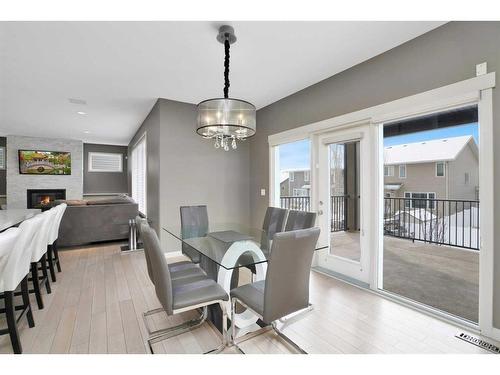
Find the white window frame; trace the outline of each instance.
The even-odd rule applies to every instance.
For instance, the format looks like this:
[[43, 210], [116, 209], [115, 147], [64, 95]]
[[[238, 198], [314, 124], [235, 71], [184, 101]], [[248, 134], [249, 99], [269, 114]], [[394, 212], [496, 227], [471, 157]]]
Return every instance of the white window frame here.
[[2, 146], [0, 146], [0, 154], [3, 156], [0, 159], [1, 163], [0, 164], [0, 170], [5, 170], [6, 168], [6, 147]]
[[[88, 155], [88, 172], [92, 172], [117, 173], [123, 173], [123, 154], [121, 153], [117, 153], [95, 152], [89, 152]], [[109, 170], [101, 169], [94, 169], [93, 166], [92, 159], [94, 155], [106, 156], [115, 157], [119, 156], [120, 160], [119, 165], [119, 170], [115, 170], [107, 169]]]
[[464, 172], [464, 185], [468, 186], [469, 184], [470, 186], [470, 173], [468, 172]]
[[[421, 198], [422, 199], [437, 199], [436, 197], [436, 193], [434, 192], [411, 192], [405, 191], [404, 193], [405, 207], [411, 209], [416, 208], [414, 207], [413, 206], [413, 199], [420, 199], [420, 198], [414, 198], [412, 194], [425, 194], [426, 196], [425, 198]], [[427, 201], [426, 204], [426, 209], [431, 209], [431, 206], [429, 201]], [[406, 207], [406, 201], [409, 200], [410, 206]], [[430, 193], [434, 195], [434, 197], [432, 198], [429, 197]], [[433, 210], [436, 207], [432, 207]], [[409, 194], [409, 197], [406, 195]]]
[[304, 182], [309, 182], [310, 180], [310, 171], [304, 171]]
[[[446, 175], [446, 163], [444, 162], [436, 162], [435, 165], [435, 177], [439, 177], [439, 178], [447, 176]], [[438, 165], [439, 165], [442, 164], [443, 166], [443, 175], [439, 175], [438, 172]]]
[[[384, 168], [384, 177], [394, 177], [394, 166], [392, 165], [385, 165]], [[387, 168], [387, 172], [386, 174], [386, 170]]]
[[[316, 166], [317, 160], [314, 134], [328, 130], [349, 129], [367, 121], [371, 123], [372, 167], [374, 178], [374, 187], [370, 192], [373, 216], [369, 217], [374, 226], [365, 228], [366, 236], [372, 237], [372, 248], [370, 268], [370, 288], [376, 293], [395, 302], [409, 304], [380, 291], [379, 287], [383, 284], [380, 270], [383, 251], [383, 196], [384, 187], [383, 170], [383, 124], [385, 123], [469, 105], [478, 105], [480, 123], [479, 136], [481, 140], [479, 163], [479, 178], [480, 182], [479, 199], [484, 202], [495, 202], [494, 182], [493, 90], [495, 86], [496, 76], [495, 71], [484, 75], [471, 78], [385, 103], [298, 127], [268, 136], [269, 150], [269, 176], [270, 204], [274, 205], [279, 194], [279, 174], [275, 173], [275, 167], [280, 165], [277, 157], [278, 145], [307, 138], [311, 139], [311, 165]], [[495, 236], [493, 210], [480, 210], [481, 229], [479, 315], [479, 329], [482, 334], [500, 341], [500, 328], [493, 327], [493, 316], [494, 242]], [[420, 311], [449, 320], [473, 330], [478, 327], [431, 308], [410, 304]], [[312, 169], [311, 178], [314, 186], [311, 192], [311, 207], [314, 211], [319, 205], [316, 188], [317, 171]]]
[[[405, 179], [407, 176], [407, 167], [404, 163], [403, 165], [399, 165], [398, 170], [398, 174], [400, 179]], [[404, 170], [404, 175], [402, 175], [401, 171], [402, 167]]]
[[[132, 197], [139, 206], [139, 212], [145, 216], [147, 216], [147, 135], [146, 133], [133, 145], [131, 152], [130, 162], [131, 178], [131, 193]], [[135, 163], [138, 162], [136, 158], [137, 154], [134, 154], [134, 152], [139, 145], [143, 147], [144, 151], [143, 160], [142, 158], [144, 176], [143, 177], [144, 184], [143, 191], [143, 197], [142, 201], [137, 197], [137, 193], [135, 191], [134, 171]]]

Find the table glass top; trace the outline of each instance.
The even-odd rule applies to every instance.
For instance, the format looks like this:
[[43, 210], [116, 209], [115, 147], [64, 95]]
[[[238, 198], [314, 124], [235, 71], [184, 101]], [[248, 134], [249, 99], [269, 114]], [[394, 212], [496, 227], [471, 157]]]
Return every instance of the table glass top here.
[[[209, 230], [205, 233], [199, 232], [198, 228], [185, 228], [181, 229], [180, 225], [163, 227], [163, 230], [172, 238], [181, 243], [183, 252], [188, 253], [194, 251], [206, 257], [221, 266], [227, 269], [232, 269], [267, 262], [269, 257], [272, 241], [264, 230], [231, 223], [222, 223], [214, 224], [210, 223]], [[327, 247], [318, 247], [314, 250], [320, 250]]]

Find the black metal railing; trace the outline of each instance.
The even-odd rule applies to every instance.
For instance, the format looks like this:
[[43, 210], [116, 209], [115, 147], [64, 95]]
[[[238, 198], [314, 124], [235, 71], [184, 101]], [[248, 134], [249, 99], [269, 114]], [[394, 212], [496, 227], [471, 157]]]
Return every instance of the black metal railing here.
[[479, 213], [479, 201], [473, 200], [461, 200], [414, 198], [384, 198], [384, 234], [395, 237], [476, 250], [479, 250], [480, 236]]
[[[384, 198], [384, 234], [389, 236], [443, 245], [447, 245], [475, 250], [479, 250], [480, 238], [479, 211], [479, 201], [472, 200], [431, 199], [421, 198]], [[331, 232], [343, 231], [347, 230], [347, 222], [349, 197], [345, 195], [335, 195], [330, 197], [331, 227]], [[282, 208], [306, 211], [311, 211], [310, 196], [282, 196], [280, 199]]]
[[[333, 232], [346, 230], [346, 222], [348, 202], [348, 196], [344, 195], [336, 195], [330, 197], [330, 212], [332, 213], [331, 218], [331, 231]], [[305, 211], [311, 211], [310, 196], [280, 196], [280, 204], [281, 208]]]
[[343, 231], [347, 230], [347, 213], [349, 202], [349, 197], [346, 195], [334, 195], [330, 197], [331, 226], [331, 232]]
[[280, 204], [281, 208], [304, 211], [311, 211], [310, 198], [309, 196], [281, 196], [280, 199]]

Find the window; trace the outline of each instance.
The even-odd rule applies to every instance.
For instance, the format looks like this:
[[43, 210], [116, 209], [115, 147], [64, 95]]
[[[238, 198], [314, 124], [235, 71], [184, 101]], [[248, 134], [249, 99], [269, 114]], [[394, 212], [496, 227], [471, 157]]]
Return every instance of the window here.
[[5, 147], [0, 147], [0, 169], [6, 169], [6, 156]]
[[290, 182], [294, 182], [294, 172], [289, 172], [289, 180]]
[[309, 196], [308, 189], [302, 188], [294, 188], [293, 191], [293, 196]]
[[309, 182], [310, 178], [310, 171], [304, 171], [304, 182]]
[[434, 199], [436, 199], [435, 193], [429, 192], [404, 192], [405, 202], [405, 207], [408, 208], [416, 208], [414, 209], [423, 208], [434, 209], [435, 205]]
[[384, 166], [384, 176], [386, 177], [390, 177], [394, 176], [394, 166]]
[[445, 163], [443, 162], [437, 162], [436, 165], [436, 176], [439, 177], [444, 177], [445, 175]]
[[114, 172], [119, 173], [123, 172], [123, 155], [120, 153], [110, 153], [92, 152], [88, 152], [88, 172]]
[[146, 154], [146, 138], [144, 135], [136, 144], [133, 148], [131, 154], [131, 183], [132, 197], [138, 205], [138, 209], [142, 214], [146, 215], [146, 180], [147, 163]]
[[465, 185], [469, 185], [470, 181], [470, 174], [467, 172], [465, 172], [464, 177], [464, 183]]
[[399, 178], [406, 178], [406, 165], [400, 165], [399, 168]]

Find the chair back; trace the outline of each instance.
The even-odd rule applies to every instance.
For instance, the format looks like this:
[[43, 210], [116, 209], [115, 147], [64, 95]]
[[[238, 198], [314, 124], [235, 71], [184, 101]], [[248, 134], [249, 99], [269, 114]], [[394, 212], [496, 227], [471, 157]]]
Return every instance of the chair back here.
[[11, 275], [15, 270], [10, 267], [10, 263], [9, 261], [13, 258], [15, 245], [20, 235], [21, 231], [19, 228], [11, 228], [1, 233], [0, 234], [0, 292], [10, 291], [13, 290], [9, 288], [10, 283]]
[[306, 229], [314, 227], [316, 219], [316, 213], [312, 212], [308, 212], [295, 210], [290, 210], [287, 219], [285, 227], [285, 231], [292, 231], [302, 229]]
[[152, 271], [151, 261], [150, 258], [150, 251], [149, 243], [144, 242], [143, 232], [145, 231], [144, 227], [149, 228], [150, 228], [148, 223], [146, 219], [139, 216], [136, 216], [135, 221], [137, 230], [143, 242], [144, 252], [145, 257], [146, 261], [148, 275], [152, 283], [154, 284], [154, 279]]
[[320, 228], [311, 228], [307, 229], [287, 232], [276, 233], [274, 237], [265, 282], [263, 319], [265, 323], [270, 323], [275, 320], [307, 307], [309, 302], [309, 289], [310, 269], [315, 248], [320, 232]]
[[[197, 206], [180, 206], [181, 228], [181, 234], [183, 239], [186, 239], [206, 236], [209, 228], [207, 206], [205, 205], [201, 205]], [[199, 253], [194, 250], [188, 245], [183, 242], [182, 245], [182, 252], [189, 257], [195, 262], [199, 262]]]
[[34, 243], [34, 239], [44, 219], [41, 215], [37, 215], [24, 221], [20, 224], [18, 229], [19, 233], [11, 252], [7, 257], [2, 257], [0, 261], [0, 291], [14, 291], [22, 280], [29, 272]]
[[173, 308], [172, 283], [168, 265], [163, 252], [161, 249], [160, 242], [156, 234], [149, 226], [143, 225], [142, 228], [143, 239], [145, 246], [145, 250], [147, 247], [149, 251], [150, 262], [155, 290], [156, 295], [167, 314], [172, 316]]
[[34, 243], [32, 255], [31, 262], [38, 262], [41, 258], [47, 252], [47, 248], [48, 240], [53, 222], [54, 217], [57, 213], [57, 210], [51, 209], [37, 215], [43, 219], [40, 223], [36, 232], [33, 238]]
[[55, 210], [54, 216], [52, 219], [52, 223], [49, 236], [48, 239], [48, 245], [52, 245], [58, 238], [59, 232], [59, 228], [64, 214], [67, 207], [67, 203], [62, 203], [52, 208], [51, 210]]
[[268, 207], [265, 216], [262, 228], [264, 233], [262, 234], [261, 241], [261, 248], [268, 251], [270, 242], [273, 238], [275, 234], [283, 231], [288, 211], [289, 210], [285, 209], [274, 207]]

